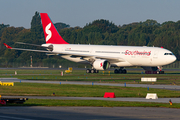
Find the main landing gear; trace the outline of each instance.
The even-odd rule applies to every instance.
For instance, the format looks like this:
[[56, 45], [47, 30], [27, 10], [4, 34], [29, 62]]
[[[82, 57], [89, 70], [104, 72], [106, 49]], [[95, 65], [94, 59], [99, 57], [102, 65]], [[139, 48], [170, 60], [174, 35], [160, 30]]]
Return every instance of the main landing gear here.
[[87, 68], [86, 73], [99, 73], [99, 70], [93, 69], [88, 69]]
[[114, 72], [116, 74], [126, 74], [127, 72], [127, 70], [125, 69], [115, 69]]

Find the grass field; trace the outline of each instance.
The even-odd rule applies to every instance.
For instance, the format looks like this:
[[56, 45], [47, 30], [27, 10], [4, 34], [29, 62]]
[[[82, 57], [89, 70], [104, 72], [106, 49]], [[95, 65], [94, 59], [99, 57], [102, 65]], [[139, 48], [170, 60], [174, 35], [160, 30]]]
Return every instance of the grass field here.
[[150, 88], [148, 91], [147, 88], [143, 88], [125, 87], [108, 86], [88, 85], [69, 85], [61, 84], [63, 85], [57, 84], [53, 84], [27, 83], [15, 83], [15, 86], [0, 86], [0, 95], [11, 95], [16, 96], [20, 95], [25, 96], [51, 96], [54, 92], [56, 96], [60, 96], [83, 97], [103, 97], [105, 92], [114, 92], [117, 98], [118, 97], [144, 97], [148, 94], [146, 93], [157, 93], [159, 98], [163, 98], [168, 97], [166, 98], [172, 97], [170, 98], [176, 97], [180, 97], [180, 91], [176, 91], [160, 89], [156, 89]]
[[[97, 85], [92, 86], [88, 85], [67, 85], [47, 84], [43, 84], [37, 83], [39, 84], [31, 83], [15, 83], [15, 86], [0, 86], [0, 93], [2, 96], [5, 95], [20, 95], [27, 96], [25, 95], [36, 96], [52, 96], [53, 91], [54, 92], [56, 97], [57, 96], [64, 96], [85, 97], [103, 97], [104, 93], [107, 92], [115, 92], [116, 97], [145, 97], [148, 91], [149, 92], [155, 92], [157, 93], [159, 98], [162, 97], [179, 97], [180, 93], [180, 91], [175, 91], [159, 89], [150, 89], [149, 91], [145, 88], [141, 88], [121, 87], [101, 86], [95, 86]], [[176, 103], [171, 106], [168, 102], [167, 100], [167, 103], [157, 103], [137, 102], [131, 102], [113, 101], [93, 100], [56, 100], [32, 99], [28, 99], [23, 105], [19, 104], [6, 104], [9, 106], [85, 106], [106, 107], [156, 107], [176, 108], [180, 108], [180, 104]]]
[[[103, 97], [105, 92], [115, 92], [116, 97], [145, 97], [147, 93], [157, 93], [159, 98], [163, 98], [166, 97], [171, 98], [176, 97], [180, 97], [180, 91], [176, 91], [159, 89], [151, 89], [147, 90], [147, 88], [143, 88], [121, 87], [110, 86], [82, 85], [47, 84], [25, 83], [15, 83], [15, 86], [11, 87], [7, 86], [0, 86], [0, 95], [8, 95], [39, 96], [52, 96], [52, 93], [55, 93], [56, 96], [61, 96], [84, 97]], [[61, 71], [55, 70], [22, 70], [18, 69], [14, 70], [0, 70], [0, 78], [15, 78], [33, 80], [61, 81], [90, 81], [95, 82], [93, 81], [100, 82], [117, 83], [138, 84], [147, 84], [140, 81], [141, 77], [157, 77], [158, 81], [152, 84], [173, 85], [172, 84], [180, 85], [180, 71], [169, 71], [164, 74], [159, 75], [157, 74], [143, 74], [139, 71], [128, 71], [128, 74], [114, 74], [112, 70], [110, 75], [107, 70], [103, 73], [101, 72], [97, 74], [86, 74], [85, 71], [78, 70], [74, 70], [72, 73], [64, 74], [64, 76], [61, 76]], [[89, 100], [47, 100], [31, 99], [26, 101], [24, 105], [27, 106], [85, 106], [92, 106], [115, 107], [121, 107], [125, 106], [138, 107], [161, 107], [180, 108], [180, 104], [174, 104], [171, 107], [168, 102], [167, 104], [161, 103], [154, 103], [132, 102], [125, 102], [111, 101]], [[16, 70], [19, 75], [13, 75]], [[13, 103], [8, 105], [14, 105]], [[153, 83], [148, 83], [149, 85]]]
[[[128, 71], [128, 74], [114, 74], [113, 71], [109, 71], [111, 72], [109, 75], [108, 71], [105, 71], [104, 74], [101, 70], [99, 74], [88, 74], [83, 70], [73, 70], [73, 72], [72, 73], [64, 74], [64, 76], [61, 76], [61, 71], [59, 70], [18, 70], [0, 70], [0, 78], [15, 78], [33, 80], [39, 80], [58, 81], [86, 81], [107, 82], [111, 82], [122, 83], [126, 82], [128, 85], [128, 83], [135, 84], [139, 83], [140, 84], [147, 84], [145, 83], [140, 81], [141, 77], [157, 77], [157, 79], [158, 81], [152, 84], [164, 84], [171, 85], [173, 84], [180, 85], [180, 70], [179, 72], [177, 68], [177, 71], [166, 71], [166, 74], [141, 74], [141, 71]], [[15, 75], [14, 76], [15, 71], [19, 74]]]

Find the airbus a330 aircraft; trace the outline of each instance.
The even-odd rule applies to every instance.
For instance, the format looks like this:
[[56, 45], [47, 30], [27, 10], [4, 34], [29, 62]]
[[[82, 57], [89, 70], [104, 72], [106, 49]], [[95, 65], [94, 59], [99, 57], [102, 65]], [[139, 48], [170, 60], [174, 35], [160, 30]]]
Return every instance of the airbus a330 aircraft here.
[[99, 69], [100, 70], [105, 70], [111, 67], [119, 67], [119, 69], [115, 69], [113, 73], [126, 73], [126, 71], [123, 67], [134, 66], [141, 66], [144, 70], [145, 68], [146, 73], [164, 73], [164, 71], [161, 71], [162, 66], [167, 65], [175, 61], [176, 59], [175, 55], [170, 51], [166, 49], [157, 47], [150, 47], [142, 46], [144, 47], [134, 46], [123, 46], [101, 45], [92, 45], [74, 44], [70, 44], [65, 41], [60, 35], [56, 29], [54, 25], [50, 19], [47, 13], [40, 13], [41, 18], [43, 27], [44, 34], [46, 42], [46, 44], [38, 45], [23, 43], [18, 43], [21, 44], [25, 44], [29, 45], [40, 46], [45, 48], [48, 50], [37, 50], [29, 49], [13, 48], [4, 43], [5, 46], [9, 49], [21, 50], [38, 52], [42, 52], [51, 54], [56, 55], [61, 55], [61, 57], [69, 60], [72, 61], [80, 63], [88, 63], [92, 65], [92, 69], [87, 69], [86, 72], [89, 73], [97, 73]]

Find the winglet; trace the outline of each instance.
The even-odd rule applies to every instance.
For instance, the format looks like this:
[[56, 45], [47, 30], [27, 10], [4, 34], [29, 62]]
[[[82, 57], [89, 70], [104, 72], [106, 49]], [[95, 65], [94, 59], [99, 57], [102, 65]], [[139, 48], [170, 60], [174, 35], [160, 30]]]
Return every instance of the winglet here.
[[12, 49], [12, 47], [11, 47], [5, 43], [2, 43], [7, 47], [5, 48]]

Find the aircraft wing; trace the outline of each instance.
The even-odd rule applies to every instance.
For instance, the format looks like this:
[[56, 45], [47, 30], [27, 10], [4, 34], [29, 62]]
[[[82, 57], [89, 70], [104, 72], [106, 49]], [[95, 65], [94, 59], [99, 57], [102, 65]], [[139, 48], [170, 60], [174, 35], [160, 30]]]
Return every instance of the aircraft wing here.
[[97, 56], [84, 54], [74, 53], [59, 52], [61, 53], [57, 52], [50, 51], [42, 50], [27, 49], [17, 48], [13, 48], [6, 44], [7, 43], [2, 43], [6, 46], [6, 48], [10, 49], [19, 50], [28, 51], [39, 52], [51, 54], [55, 55], [59, 54], [60, 55], [71, 55], [71, 57], [81, 57], [81, 59], [88, 60], [89, 61], [93, 61], [97, 59], [104, 59], [109, 61], [110, 62], [125, 62], [125, 60], [121, 58], [117, 57], [110, 57], [110, 58], [106, 56]]
[[56, 53], [54, 52], [43, 50], [39, 50], [27, 49], [17, 48], [13, 48], [6, 44], [6, 43], [2, 43], [7, 47], [5, 48], [17, 50], [30, 51], [36, 52], [49, 53]]

